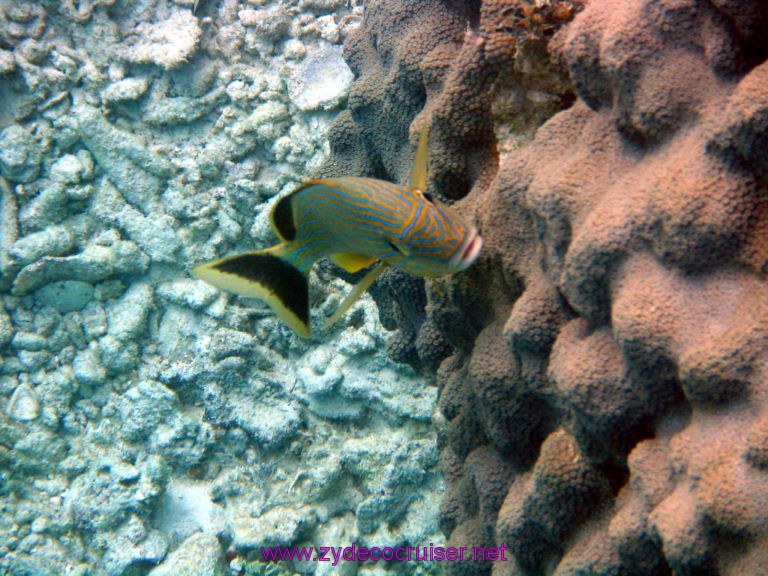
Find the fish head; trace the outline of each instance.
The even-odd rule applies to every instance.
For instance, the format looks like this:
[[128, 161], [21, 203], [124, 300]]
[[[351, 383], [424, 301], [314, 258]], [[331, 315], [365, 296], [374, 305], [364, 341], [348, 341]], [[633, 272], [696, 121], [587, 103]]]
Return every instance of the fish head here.
[[401, 237], [387, 240], [395, 255], [386, 261], [411, 274], [430, 277], [440, 277], [463, 271], [472, 265], [478, 257], [483, 245], [483, 241], [475, 227], [466, 223], [453, 209], [426, 193], [414, 191], [422, 205], [406, 228], [407, 233]]

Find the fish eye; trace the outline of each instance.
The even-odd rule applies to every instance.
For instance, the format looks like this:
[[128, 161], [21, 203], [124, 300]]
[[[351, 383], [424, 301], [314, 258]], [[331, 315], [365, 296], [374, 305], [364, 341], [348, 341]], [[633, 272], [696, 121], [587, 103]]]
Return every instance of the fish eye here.
[[428, 193], [424, 192], [423, 191], [422, 196], [428, 203], [434, 204], [434, 201], [432, 195]]

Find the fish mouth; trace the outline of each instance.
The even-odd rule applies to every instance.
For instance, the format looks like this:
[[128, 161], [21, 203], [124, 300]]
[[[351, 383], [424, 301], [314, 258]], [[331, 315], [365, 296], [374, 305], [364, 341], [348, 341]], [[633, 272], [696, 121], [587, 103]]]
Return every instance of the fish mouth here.
[[451, 268], [457, 271], [462, 271], [469, 267], [477, 258], [483, 245], [482, 239], [478, 234], [477, 230], [473, 227], [466, 235], [458, 249], [451, 258], [450, 263]]

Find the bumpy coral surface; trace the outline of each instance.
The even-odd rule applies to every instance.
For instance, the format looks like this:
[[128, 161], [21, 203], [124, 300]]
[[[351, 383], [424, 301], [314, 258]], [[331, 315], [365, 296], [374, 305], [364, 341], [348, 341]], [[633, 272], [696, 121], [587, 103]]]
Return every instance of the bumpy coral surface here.
[[[546, 2], [539, 7], [518, 2], [455, 2], [386, 0], [366, 3], [363, 24], [351, 34], [345, 45], [345, 57], [357, 77], [350, 90], [348, 110], [339, 115], [329, 134], [332, 155], [317, 172], [324, 175], [363, 174], [399, 182], [407, 181], [419, 129], [424, 121], [430, 123], [430, 185], [433, 193], [451, 202], [489, 184], [497, 167], [497, 142], [494, 133], [494, 118], [513, 115], [515, 134], [526, 134], [571, 98], [570, 86], [562, 74], [549, 68], [545, 39], [579, 7], [580, 3]], [[465, 308], [471, 303], [454, 299], [445, 305], [442, 325], [437, 317], [425, 321], [422, 314], [424, 293], [408, 283], [406, 293], [393, 297], [386, 285], [403, 283], [384, 280], [382, 288], [373, 292], [387, 325], [388, 318], [401, 317], [399, 333], [391, 337], [388, 347], [393, 358], [432, 370], [457, 345], [472, 343], [475, 326], [452, 323], [452, 305]], [[506, 105], [494, 108], [493, 94]]]
[[[358, 166], [404, 178], [407, 172], [402, 145], [406, 124], [385, 136], [380, 125], [396, 107], [411, 120], [426, 97], [423, 117], [432, 117], [435, 136], [432, 176], [436, 195], [463, 199], [456, 206], [474, 215], [486, 243], [480, 263], [444, 286], [429, 285], [423, 326], [433, 326], [452, 352], [439, 366], [441, 461], [447, 484], [440, 525], [456, 546], [505, 545], [512, 552], [509, 562], [450, 564], [454, 574], [764, 574], [768, 563], [768, 454], [766, 375], [768, 216], [765, 204], [768, 132], [768, 21], [763, 3], [694, 0], [590, 1], [581, 13], [575, 3], [494, 1], [470, 4], [399, 1], [370, 3], [365, 24], [348, 43], [348, 57], [360, 77], [351, 89], [350, 114], [337, 123], [333, 152], [356, 150]], [[566, 78], [557, 71], [568, 72], [577, 99], [570, 105]], [[566, 104], [568, 109], [555, 115], [529, 137], [536, 124]], [[377, 18], [385, 9], [399, 14], [396, 23]], [[545, 50], [549, 33], [575, 15], [557, 34]], [[400, 334], [419, 334], [410, 323]], [[414, 51], [419, 53], [420, 69], [413, 69]]]

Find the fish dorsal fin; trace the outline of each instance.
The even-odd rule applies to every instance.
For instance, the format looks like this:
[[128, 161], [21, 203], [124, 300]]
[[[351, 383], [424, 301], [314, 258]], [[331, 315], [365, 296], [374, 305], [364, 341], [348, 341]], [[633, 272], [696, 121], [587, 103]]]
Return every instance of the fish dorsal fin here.
[[284, 242], [289, 242], [294, 240], [297, 232], [292, 203], [294, 196], [298, 190], [295, 190], [277, 201], [273, 207], [269, 215], [270, 226], [277, 236]]
[[340, 305], [338, 310], [330, 317], [325, 322], [325, 327], [329, 328], [335, 324], [360, 298], [387, 267], [387, 263], [383, 261], [368, 272], [358, 284], [356, 284], [352, 290]]
[[427, 184], [428, 156], [428, 141], [429, 123], [425, 121], [420, 131], [419, 140], [412, 168], [409, 182], [409, 186], [411, 190], [425, 191]]
[[269, 219], [271, 227], [277, 236], [284, 242], [289, 242], [295, 239], [299, 223], [295, 221], [294, 204], [298, 194], [304, 190], [314, 185], [321, 184], [329, 185], [333, 182], [329, 180], [316, 180], [312, 179], [304, 182], [291, 192], [278, 200], [274, 205], [269, 215]]
[[339, 266], [348, 272], [354, 273], [372, 264], [376, 261], [376, 257], [370, 257], [357, 254], [335, 254], [331, 256], [331, 260]]

